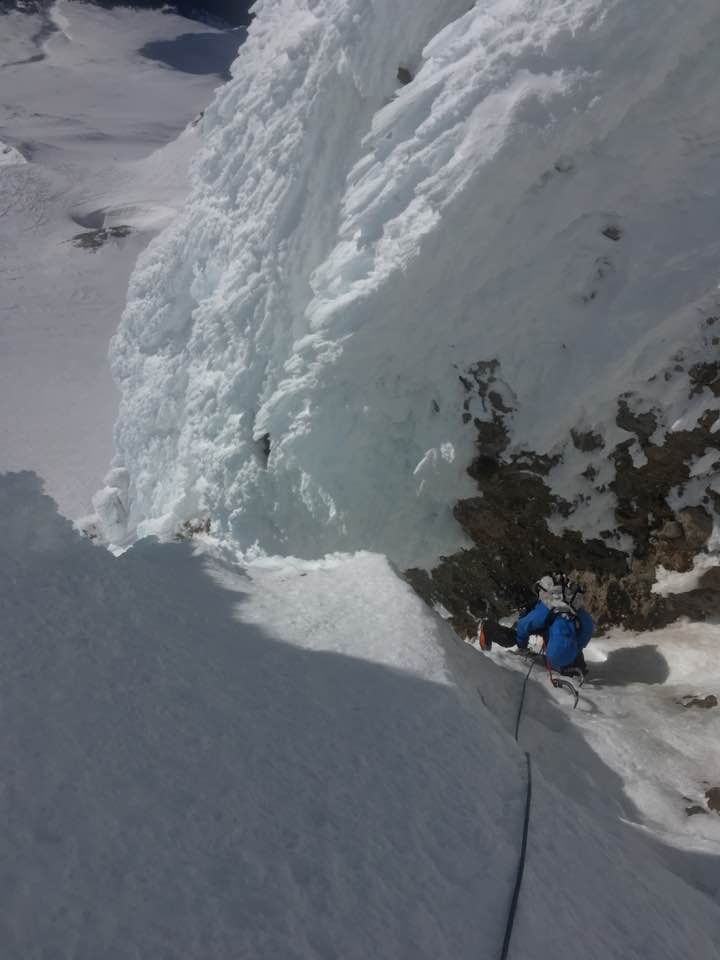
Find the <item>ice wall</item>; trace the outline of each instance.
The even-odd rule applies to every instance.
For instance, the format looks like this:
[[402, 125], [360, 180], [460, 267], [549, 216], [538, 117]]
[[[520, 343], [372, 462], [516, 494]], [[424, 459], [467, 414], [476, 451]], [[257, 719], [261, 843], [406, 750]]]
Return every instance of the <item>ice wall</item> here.
[[381, 549], [399, 564], [426, 564], [464, 542], [450, 512], [456, 499], [474, 492], [465, 470], [474, 452], [477, 418], [488, 414], [476, 400], [467, 412], [461, 376], [476, 360], [498, 360], [501, 401], [512, 410], [512, 447], [548, 451], [574, 426], [609, 430], [618, 394], [639, 384], [689, 337], [699, 303], [712, 305], [718, 277], [717, 223], [720, 206], [717, 173], [720, 12], [714, 0], [679, 5], [671, 0], [500, 0], [476, 4], [406, 0], [260, 0], [249, 38], [206, 118], [206, 145], [195, 167], [195, 187], [184, 212], [140, 260], [131, 284], [128, 306], [112, 348], [113, 370], [122, 392], [115, 473], [95, 504], [116, 540], [174, 528], [187, 517], [203, 514], [245, 546], [306, 556], [344, 547]]

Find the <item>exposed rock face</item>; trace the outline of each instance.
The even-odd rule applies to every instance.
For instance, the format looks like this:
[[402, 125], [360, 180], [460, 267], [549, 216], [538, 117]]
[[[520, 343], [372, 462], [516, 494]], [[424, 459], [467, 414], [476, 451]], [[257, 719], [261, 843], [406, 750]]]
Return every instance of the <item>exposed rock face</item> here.
[[[720, 410], [708, 409], [688, 428], [668, 429], [660, 409], [646, 409], [641, 399], [629, 391], [618, 398], [614, 424], [630, 436], [608, 450], [601, 430], [574, 428], [559, 451], [511, 451], [512, 402], [496, 359], [474, 363], [460, 379], [468, 396], [462, 415], [465, 423], [470, 423], [470, 398], [480, 398], [487, 419], [475, 418], [477, 454], [467, 471], [478, 484], [478, 496], [457, 502], [453, 514], [477, 547], [446, 557], [431, 573], [415, 568], [405, 576], [429, 603], [442, 605], [450, 614], [453, 625], [462, 635], [474, 635], [481, 617], [505, 615], [533, 599], [528, 588], [543, 574], [556, 569], [570, 573], [585, 586], [587, 607], [599, 625], [621, 624], [634, 629], [658, 628], [684, 614], [700, 619], [720, 609], [720, 568], [706, 570], [694, 591], [664, 596], [652, 591], [658, 565], [670, 571], [688, 572], [713, 531], [713, 516], [720, 512], [720, 496], [710, 483], [700, 494], [700, 502], [681, 505], [686, 485], [697, 482], [692, 465], [702, 458], [712, 470], [720, 469]], [[601, 538], [585, 538], [576, 530], [554, 531], [548, 523], [551, 517], [569, 517], [589, 497], [581, 494], [572, 504], [553, 492], [551, 473], [571, 447], [598, 460], [587, 465], [581, 476], [594, 485], [605, 459], [615, 467], [612, 481], [593, 486], [596, 494], [614, 493], [615, 529], [601, 531]], [[664, 381], [686, 374], [688, 398], [704, 391], [720, 397], [720, 362], [703, 362], [683, 367], [684, 357], [675, 356]], [[631, 549], [619, 549], [630, 541]]]
[[397, 74], [397, 79], [402, 85], [406, 85], [412, 82], [413, 76], [411, 71], [406, 67], [402, 65], [398, 67]]
[[[720, 461], [720, 441], [713, 428], [720, 415], [717, 411], [708, 411], [693, 430], [681, 430], [668, 434], [663, 445], [654, 445], [649, 438], [656, 428], [635, 419], [635, 432], [647, 463], [636, 467], [629, 450], [635, 441], [630, 440], [619, 443], [610, 456], [615, 466], [616, 476], [610, 486], [617, 498], [616, 517], [619, 531], [630, 535], [635, 542], [637, 555], [644, 558], [650, 551], [652, 538], [661, 540], [668, 548], [656, 550], [658, 562], [673, 569], [684, 570], [690, 569], [692, 558], [706, 542], [713, 525], [711, 516], [703, 506], [688, 507], [676, 514], [668, 502], [669, 491], [691, 479], [690, 465], [692, 458], [702, 456], [708, 448], [717, 448]], [[617, 423], [626, 430], [634, 422], [618, 413]], [[681, 534], [677, 535], [677, 527], [672, 523], [680, 523]]]
[[712, 787], [706, 791], [705, 795], [709, 809], [716, 813], [720, 813], [720, 787]]
[[690, 368], [689, 374], [694, 383], [693, 393], [699, 393], [703, 387], [707, 386], [715, 396], [720, 396], [720, 362], [716, 361], [714, 362], [704, 362], [696, 364]]
[[718, 706], [718, 699], [714, 694], [710, 694], [703, 697], [696, 697], [689, 695], [682, 697], [679, 702], [681, 706], [687, 708], [710, 709]]
[[571, 435], [573, 443], [578, 450], [585, 452], [591, 452], [601, 449], [605, 445], [601, 435], [590, 430], [586, 431], [580, 431], [572, 428]]

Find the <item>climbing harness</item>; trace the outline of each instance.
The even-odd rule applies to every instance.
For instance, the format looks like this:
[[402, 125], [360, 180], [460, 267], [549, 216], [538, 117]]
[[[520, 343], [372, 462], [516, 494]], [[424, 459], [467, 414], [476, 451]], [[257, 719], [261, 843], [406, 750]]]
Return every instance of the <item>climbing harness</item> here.
[[[547, 670], [549, 682], [555, 689], [564, 689], [574, 698], [573, 709], [576, 709], [579, 701], [579, 690], [584, 684], [585, 676], [580, 668], [574, 667], [565, 668], [562, 676], [558, 676], [553, 670], [552, 665], [546, 654], [527, 651], [523, 653], [524, 659], [532, 661], [531, 666], [540, 658], [544, 658], [544, 663]], [[525, 690], [530, 671], [528, 671], [523, 687], [520, 711], [524, 702]], [[520, 715], [519, 713], [516, 725], [516, 741]], [[567, 677], [572, 677], [576, 684], [570, 681]]]

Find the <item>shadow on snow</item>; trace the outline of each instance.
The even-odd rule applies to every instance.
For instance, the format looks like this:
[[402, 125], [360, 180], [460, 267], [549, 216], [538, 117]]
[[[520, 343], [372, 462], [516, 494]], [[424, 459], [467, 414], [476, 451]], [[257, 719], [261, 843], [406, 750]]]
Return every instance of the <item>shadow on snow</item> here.
[[[3, 629], [0, 683], [1, 816], [6, 827], [0, 842], [7, 924], [2, 931], [3, 957], [14, 960], [35, 951], [71, 949], [78, 958], [125, 958], [132, 953], [182, 958], [277, 957], [468, 958], [499, 947], [516, 861], [524, 800], [523, 755], [497, 725], [512, 729], [523, 674], [502, 670], [446, 635], [447, 657], [460, 676], [461, 690], [364, 660], [297, 647], [240, 618], [251, 584], [237, 569], [222, 583], [190, 545], [143, 541], [117, 560], [74, 534], [32, 474], [0, 475], [0, 573]], [[562, 711], [534, 684], [520, 737], [540, 773], [531, 821], [527, 884], [563, 896], [575, 923], [622, 925], [629, 956], [648, 930], [631, 922], [635, 893], [621, 901], [602, 871], [583, 861], [589, 849], [612, 874], [597, 818], [628, 834], [617, 856], [637, 843], [641, 863], [648, 843], [619, 821], [634, 814], [618, 777], [592, 752]], [[522, 910], [519, 937], [563, 943], [563, 925], [549, 926], [542, 912]], [[698, 938], [698, 903], [689, 895], [672, 915]], [[565, 795], [581, 800], [570, 823], [552, 820]], [[479, 709], [478, 683], [502, 706], [497, 718]], [[699, 875], [697, 855], [671, 863], [685, 878]], [[548, 863], [564, 850], [572, 859], [548, 876]], [[577, 812], [590, 831], [571, 844]], [[656, 900], [639, 888], [640, 912]], [[705, 858], [703, 869], [710, 876], [718, 858]]]
[[147, 42], [138, 52], [144, 57], [162, 63], [171, 68], [191, 74], [202, 75], [216, 74], [223, 80], [230, 80], [230, 66], [237, 56], [239, 48], [246, 38], [246, 31], [243, 27], [223, 32], [211, 33], [187, 33], [170, 40], [160, 40]]
[[605, 661], [590, 663], [590, 686], [625, 686], [633, 684], [643, 684], [652, 685], [665, 683], [669, 676], [669, 668], [666, 660], [656, 645], [629, 647], [612, 650]]

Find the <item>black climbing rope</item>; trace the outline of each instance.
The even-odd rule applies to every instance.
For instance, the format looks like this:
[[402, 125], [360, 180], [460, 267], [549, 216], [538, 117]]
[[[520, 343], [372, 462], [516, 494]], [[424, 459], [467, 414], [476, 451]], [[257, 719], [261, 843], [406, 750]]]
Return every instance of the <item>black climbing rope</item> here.
[[531, 761], [529, 753], [526, 752], [527, 780], [527, 788], [522, 842], [515, 883], [509, 910], [501, 954], [501, 960], [506, 960], [510, 944], [523, 876], [526, 856], [532, 793]]
[[531, 659], [530, 665], [523, 682], [520, 701], [515, 724], [514, 735], [515, 742], [518, 742], [518, 737], [519, 729], [525, 698], [528, 681], [536, 661], [533, 657]]
[[[527, 775], [527, 786], [522, 841], [515, 882], [509, 909], [500, 960], [507, 960], [510, 945], [523, 877], [526, 857], [532, 794], [531, 758], [529, 753], [525, 752]], [[536, 659], [532, 659], [523, 682], [520, 701], [515, 724], [514, 737], [517, 742], [528, 682]]]

